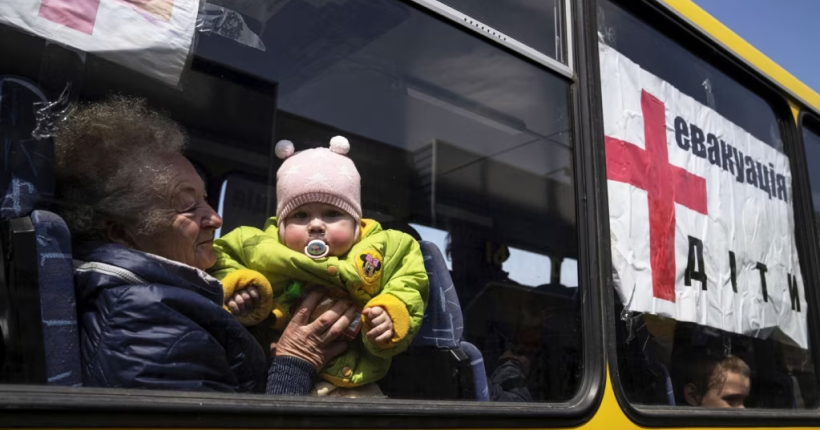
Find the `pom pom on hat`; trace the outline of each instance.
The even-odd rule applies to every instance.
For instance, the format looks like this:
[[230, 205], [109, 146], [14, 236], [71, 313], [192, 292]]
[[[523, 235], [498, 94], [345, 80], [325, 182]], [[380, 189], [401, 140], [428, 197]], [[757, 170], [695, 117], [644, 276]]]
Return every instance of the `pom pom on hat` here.
[[276, 156], [281, 159], [286, 159], [294, 154], [295, 150], [294, 145], [291, 141], [287, 140], [281, 140], [276, 144], [274, 152]]
[[330, 151], [342, 155], [346, 155], [350, 149], [350, 145], [349, 140], [342, 136], [334, 136], [330, 141]]

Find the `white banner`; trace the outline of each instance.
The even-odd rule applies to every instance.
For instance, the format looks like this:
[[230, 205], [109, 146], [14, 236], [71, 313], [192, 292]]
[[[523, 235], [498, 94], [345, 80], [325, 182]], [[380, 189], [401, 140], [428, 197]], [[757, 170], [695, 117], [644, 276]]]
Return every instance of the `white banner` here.
[[790, 165], [786, 156], [657, 77], [645, 71], [609, 46], [599, 44], [606, 150], [612, 257], [618, 295], [629, 311], [649, 313], [760, 338], [772, 337], [807, 349], [807, 303], [795, 244]]
[[0, 23], [13, 26], [42, 37], [87, 52], [97, 54], [125, 66], [157, 78], [171, 85], [177, 85], [192, 43], [199, 4], [199, 0], [1, 0], [0, 5]]

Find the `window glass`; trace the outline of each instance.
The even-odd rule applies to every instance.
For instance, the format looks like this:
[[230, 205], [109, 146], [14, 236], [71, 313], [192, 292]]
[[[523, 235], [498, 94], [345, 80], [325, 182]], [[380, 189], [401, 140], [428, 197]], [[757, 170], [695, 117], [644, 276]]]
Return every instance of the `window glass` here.
[[795, 244], [790, 164], [783, 152], [775, 112], [765, 100], [710, 64], [708, 60], [689, 51], [625, 9], [607, 0], [600, 2], [597, 10], [604, 118], [615, 305], [619, 379], [630, 402], [638, 404], [714, 407], [813, 408], [818, 404], [817, 376], [808, 340], [806, 310], [808, 304]]
[[[292, 141], [296, 151], [328, 146], [333, 136], [343, 136], [350, 142], [349, 156], [361, 176], [362, 217], [434, 243], [445, 256], [446, 268], [435, 269], [444, 283], [449, 275], [461, 308], [428, 306], [425, 321], [437, 319], [440, 325], [463, 316], [463, 327], [448, 327], [457, 338], [454, 346], [431, 345], [429, 339], [394, 357], [388, 373], [376, 383], [386, 398], [475, 400], [477, 390], [468, 363], [449, 351], [462, 339], [476, 345], [484, 360], [490, 401], [555, 402], [570, 400], [580, 387], [582, 355], [578, 296], [551, 288], [567, 278], [577, 287], [577, 267], [559, 263], [578, 258], [569, 82], [436, 15], [396, 0], [278, 1], [265, 8], [253, 1], [221, 0], [216, 3], [237, 12], [265, 47], [264, 51], [216, 34], [199, 36], [190, 68], [184, 72], [178, 89], [89, 54], [81, 81], [74, 82], [80, 102], [97, 103], [115, 94], [142, 97], [183, 126], [189, 139], [185, 153], [205, 181], [208, 202], [224, 219], [218, 234], [224, 239], [239, 226], [262, 228], [277, 208], [276, 175], [283, 163], [275, 154], [274, 144], [283, 138]], [[14, 71], [37, 83], [39, 58], [2, 43], [2, 53], [11, 52], [10, 61], [0, 64], [0, 76], [14, 63]], [[96, 308], [87, 298], [77, 298], [81, 315], [93, 315]], [[305, 180], [321, 180], [322, 168], [307, 166]], [[15, 36], [42, 48], [43, 42], [12, 32]]]
[[509, 248], [509, 258], [504, 263], [502, 268], [508, 272], [511, 280], [524, 285], [535, 286], [546, 284], [550, 282], [550, 260], [547, 256], [515, 248]]
[[[422, 240], [429, 241], [435, 244], [442, 253], [446, 251], [449, 239], [448, 234], [446, 231], [418, 224], [410, 223], [409, 225], [418, 232]], [[452, 270], [452, 263], [450, 257], [445, 254], [445, 260], [448, 270]]]
[[803, 138], [807, 160], [812, 197], [816, 225], [820, 228], [820, 171], [817, 170], [816, 166], [820, 165], [820, 129], [813, 127], [814, 123], [810, 123], [804, 120], [803, 129]]
[[445, 4], [472, 18], [485, 24], [554, 59], [563, 62], [564, 48], [563, 17], [562, 12], [563, 0], [530, 1], [526, 0], [516, 0], [500, 2], [489, 0], [440, 0]]
[[628, 57], [647, 71], [659, 77], [702, 104], [710, 107], [760, 140], [782, 151], [782, 141], [775, 114], [766, 101], [711, 65], [708, 58], [704, 59], [681, 47], [657, 30], [645, 25], [632, 27], [626, 24], [636, 21], [620, 8], [613, 6], [609, 1], [598, 7], [598, 23], [599, 39]]
[[[515, 248], [498, 249], [494, 250], [491, 243], [487, 245], [487, 257], [490, 261], [495, 258], [508, 258], [502, 264], [502, 270], [508, 272], [511, 281], [524, 285], [534, 287], [550, 283], [551, 259], [547, 256]], [[417, 224], [410, 224], [419, 234], [422, 240], [431, 241], [442, 250], [448, 249], [449, 236], [446, 231]], [[562, 284], [577, 286], [577, 261], [573, 259], [565, 259], [561, 266], [560, 280]], [[449, 270], [452, 270], [452, 262], [448, 255], [445, 260]]]

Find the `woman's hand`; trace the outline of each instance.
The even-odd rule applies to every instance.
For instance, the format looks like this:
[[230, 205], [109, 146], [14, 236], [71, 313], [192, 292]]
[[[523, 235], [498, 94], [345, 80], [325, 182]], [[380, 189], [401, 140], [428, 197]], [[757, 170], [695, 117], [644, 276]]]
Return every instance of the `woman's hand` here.
[[313, 322], [309, 322], [309, 317], [323, 297], [323, 293], [315, 291], [308, 294], [292, 317], [290, 322], [277, 343], [271, 344], [271, 350], [275, 352], [275, 356], [290, 356], [302, 359], [310, 363], [318, 372], [329, 361], [346, 350], [347, 343], [339, 339], [341, 334], [346, 330], [353, 318], [356, 309], [348, 300], [340, 300]]

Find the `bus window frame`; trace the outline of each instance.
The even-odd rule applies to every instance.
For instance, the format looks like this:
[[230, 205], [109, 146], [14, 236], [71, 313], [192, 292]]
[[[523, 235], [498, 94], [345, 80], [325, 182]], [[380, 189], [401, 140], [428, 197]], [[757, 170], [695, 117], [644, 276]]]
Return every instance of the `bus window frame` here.
[[[778, 85], [703, 32], [660, 0], [610, 0], [649, 26], [658, 30], [680, 46], [709, 62], [719, 70], [765, 100], [775, 113], [784, 145], [784, 153], [789, 157], [793, 178], [795, 225], [799, 228], [805, 227], [811, 209], [804, 150], [788, 100]], [[759, 409], [729, 410], [632, 404], [622, 384], [619, 372], [616, 333], [615, 295], [611, 275], [611, 256], [610, 252], [607, 193], [605, 187], [601, 210], [605, 212], [604, 235], [608, 283], [604, 293], [605, 325], [608, 367], [614, 393], [624, 413], [637, 425], [651, 427], [692, 427], [783, 426], [818, 425], [820, 418], [817, 413], [818, 409]], [[808, 227], [812, 235], [794, 234], [805, 285], [818, 285], [819, 276], [813, 222]], [[599, 60], [597, 56], [597, 38], [588, 41], [587, 51], [595, 53], [596, 98], [592, 101], [601, 120], [597, 125], [598, 166], [601, 186], [606, 187], [606, 175]], [[820, 338], [820, 324], [816, 310], [820, 304], [820, 295], [811, 288], [805, 288], [808, 311], [809, 338], [816, 372], [820, 369], [817, 358]], [[598, 0], [583, 0], [587, 7], [597, 11]], [[597, 21], [588, 24], [597, 36]]]
[[817, 245], [818, 229], [814, 219], [813, 196], [812, 198], [810, 182], [808, 174], [809, 170], [808, 162], [805, 150], [805, 142], [803, 138], [804, 123], [808, 123], [812, 132], [820, 132], [820, 116], [813, 110], [802, 108], [797, 115], [795, 132], [797, 141], [799, 142], [799, 152], [801, 172], [801, 183], [805, 185], [801, 189], [801, 193], [800, 197], [804, 200], [807, 208], [807, 218], [806, 227], [809, 233], [809, 246], [814, 252], [813, 266], [818, 268], [818, 261], [820, 261], [820, 245]]
[[[539, 63], [547, 71], [570, 84], [573, 134], [573, 165], [575, 184], [576, 222], [578, 226], [578, 278], [580, 297], [579, 312], [583, 351], [578, 390], [572, 399], [559, 403], [495, 403], [490, 406], [483, 402], [469, 401], [424, 401], [393, 399], [382, 401], [323, 398], [281, 397], [228, 393], [211, 393], [30, 385], [0, 385], [0, 404], [5, 426], [38, 427], [229, 427], [257, 428], [296, 427], [332, 428], [336, 427], [519, 428], [576, 427], [590, 420], [597, 412], [602, 400], [606, 381], [602, 301], [598, 286], [604, 282], [604, 249], [596, 239], [603, 231], [600, 193], [605, 190], [597, 182], [596, 145], [598, 138], [592, 129], [599, 120], [588, 101], [594, 98], [597, 75], [587, 72], [594, 70], [588, 54], [582, 48], [596, 42], [597, 36], [586, 31], [595, 20], [595, 12], [582, 2], [569, 2], [572, 8], [567, 14], [579, 20], [566, 27], [573, 30], [573, 57], [582, 76], [567, 76]], [[275, 84], [194, 54], [192, 68], [250, 88], [269, 89]], [[420, 8], [431, 16], [457, 28], [462, 28], [442, 16]], [[504, 51], [528, 61], [533, 59], [509, 49]], [[414, 0], [398, 0], [419, 8]]]
[[574, 66], [574, 60], [573, 45], [571, 0], [562, 0], [564, 14], [559, 18], [563, 19], [565, 40], [561, 40], [561, 48], [566, 54], [566, 63], [550, 57], [531, 47], [525, 43], [517, 40], [490, 26], [475, 19], [437, 0], [406, 0], [417, 4], [436, 14], [441, 16], [470, 30], [492, 42], [514, 51], [568, 78], [573, 78]]

